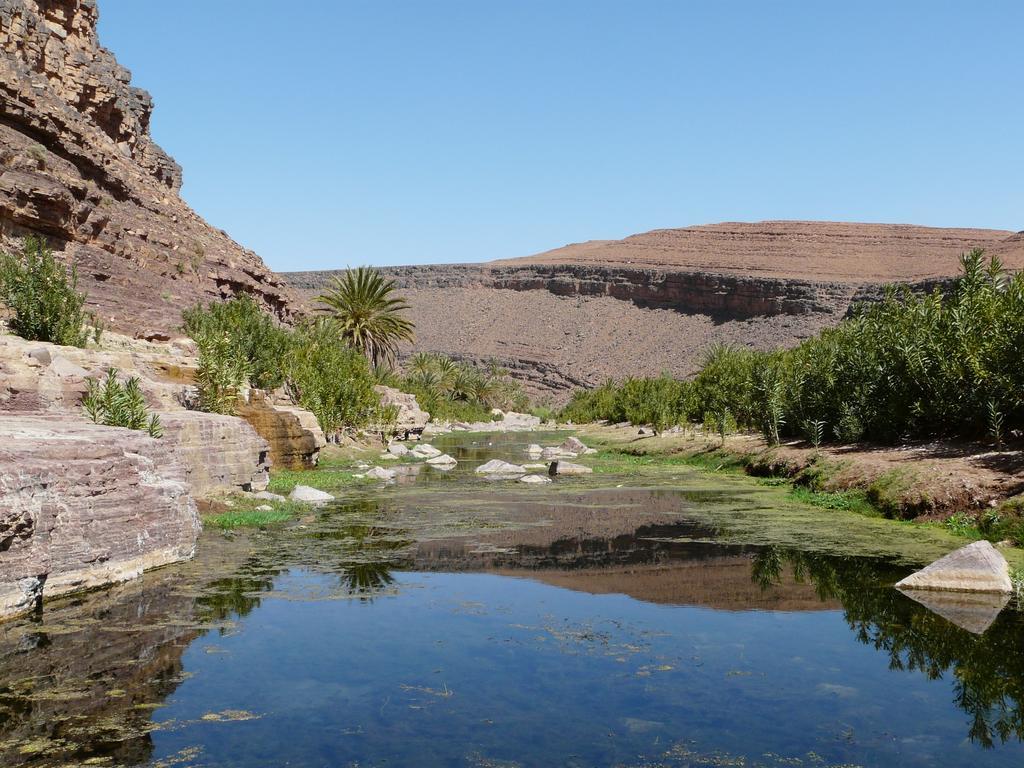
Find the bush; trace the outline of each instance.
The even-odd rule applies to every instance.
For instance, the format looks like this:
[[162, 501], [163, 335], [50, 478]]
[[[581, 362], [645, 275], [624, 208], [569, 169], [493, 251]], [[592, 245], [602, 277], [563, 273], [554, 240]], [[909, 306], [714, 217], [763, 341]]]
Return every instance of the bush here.
[[119, 381], [117, 369], [110, 368], [102, 384], [94, 378], [86, 378], [87, 391], [83, 399], [83, 407], [86, 413], [94, 423], [145, 431], [152, 437], [159, 438], [163, 433], [158, 416], [147, 412], [145, 399], [141, 391], [138, 378], [132, 377], [123, 382]]
[[199, 397], [199, 408], [206, 412], [230, 415], [234, 415], [244, 386], [250, 375], [247, 359], [240, 355], [236, 344], [228, 333], [212, 331], [202, 333], [195, 339], [199, 348], [199, 356], [196, 380]]
[[492, 409], [521, 411], [528, 407], [528, 399], [520, 384], [511, 377], [508, 371], [493, 362], [483, 366], [455, 361], [444, 355], [420, 353], [411, 357], [405, 366], [407, 375], [392, 378], [392, 385], [416, 395], [420, 407], [431, 414], [432, 418], [453, 421], [489, 421]]
[[[66, 346], [84, 347], [92, 336], [98, 341], [101, 331], [94, 315], [84, 310], [86, 295], [77, 290], [77, 271], [75, 267], [67, 268], [58, 261], [42, 239], [30, 237], [25, 240], [21, 258], [4, 253], [0, 255], [0, 301], [12, 310], [13, 316], [9, 322], [10, 330], [15, 334], [32, 341], [44, 341]], [[87, 321], [93, 325], [94, 329], [87, 327]]]
[[271, 390], [280, 387], [284, 381], [284, 370], [282, 362], [289, 352], [292, 342], [292, 335], [288, 329], [282, 327], [267, 314], [251, 296], [242, 295], [225, 302], [214, 303], [206, 307], [200, 304], [183, 312], [183, 330], [194, 339], [206, 338], [227, 337], [231, 355], [246, 362], [248, 384], [254, 387]]
[[322, 318], [308, 323], [298, 329], [284, 364], [286, 386], [294, 401], [314, 414], [325, 434], [331, 435], [343, 427], [362, 427], [379, 417], [379, 398], [373, 388], [375, 383], [366, 357], [345, 344], [333, 320]]
[[881, 301], [856, 307], [852, 317], [787, 351], [758, 352], [725, 345], [712, 347], [701, 370], [691, 381], [669, 383], [666, 377], [610, 383], [589, 392], [576, 392], [561, 416], [576, 421], [606, 420], [656, 424], [687, 420], [704, 423], [719, 432], [732, 426], [760, 430], [771, 444], [787, 436], [805, 437], [817, 444], [830, 437], [844, 443], [861, 441], [894, 442], [904, 438], [955, 436], [988, 439], [998, 448], [1012, 431], [1024, 429], [1024, 371], [1019, 360], [1024, 344], [1024, 272], [1009, 277], [995, 257], [986, 262], [980, 249], [961, 257], [962, 274], [949, 291], [917, 296], [908, 289], [890, 289]]

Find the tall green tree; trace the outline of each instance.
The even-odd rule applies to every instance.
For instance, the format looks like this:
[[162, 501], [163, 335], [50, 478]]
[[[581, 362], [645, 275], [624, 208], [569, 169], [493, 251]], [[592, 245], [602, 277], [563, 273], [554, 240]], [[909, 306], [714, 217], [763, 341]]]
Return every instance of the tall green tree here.
[[336, 322], [342, 337], [348, 344], [362, 353], [375, 365], [381, 363], [394, 364], [400, 342], [414, 340], [414, 324], [402, 314], [410, 308], [404, 298], [395, 295], [396, 286], [393, 280], [387, 279], [377, 270], [369, 266], [347, 270], [342, 276], [334, 278], [330, 288], [318, 298]]

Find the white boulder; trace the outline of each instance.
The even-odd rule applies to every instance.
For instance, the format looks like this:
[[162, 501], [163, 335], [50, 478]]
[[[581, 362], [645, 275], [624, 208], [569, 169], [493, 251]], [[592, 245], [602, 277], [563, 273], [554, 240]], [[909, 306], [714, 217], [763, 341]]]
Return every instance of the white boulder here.
[[393, 443], [388, 446], [387, 451], [390, 454], [397, 457], [402, 457], [407, 455], [411, 452], [406, 446], [400, 443]]
[[288, 496], [291, 501], [296, 501], [312, 503], [321, 503], [334, 500], [334, 496], [323, 491], [308, 486], [300, 485], [296, 485]]
[[1011, 593], [1013, 589], [1006, 559], [987, 541], [982, 540], [967, 545], [945, 556], [898, 582], [895, 587], [902, 590], [932, 590], [993, 593]]
[[530, 484], [544, 484], [552, 482], [550, 478], [538, 475], [526, 475], [519, 478], [519, 482]]
[[485, 474], [507, 476], [523, 475], [527, 473], [525, 467], [500, 460], [494, 459], [476, 468], [475, 472], [479, 474]]
[[562, 460], [558, 460], [551, 463], [549, 470], [549, 474], [556, 475], [575, 476], [589, 474], [593, 472], [592, 468]]
[[418, 445], [410, 451], [411, 455], [417, 458], [424, 459], [430, 459], [442, 455], [442, 452], [426, 442]]

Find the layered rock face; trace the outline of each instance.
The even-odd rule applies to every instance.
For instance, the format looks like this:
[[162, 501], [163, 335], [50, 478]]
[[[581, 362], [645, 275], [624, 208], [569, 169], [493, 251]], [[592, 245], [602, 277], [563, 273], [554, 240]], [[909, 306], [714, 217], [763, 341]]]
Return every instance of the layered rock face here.
[[[564, 401], [572, 389], [627, 375], [692, 374], [699, 366], [704, 351], [714, 342], [729, 342], [757, 348], [791, 345], [844, 318], [853, 302], [880, 297], [884, 285], [901, 281], [927, 290], [957, 274], [960, 253], [982, 246], [1012, 268], [1024, 268], [1024, 238], [1006, 231], [819, 222], [763, 222], [751, 224], [733, 223], [650, 232], [620, 240], [583, 243], [520, 259], [471, 265], [434, 265], [385, 269], [409, 300], [417, 335], [414, 351], [436, 351], [461, 359], [498, 359], [540, 400]], [[285, 275], [295, 287], [314, 299], [334, 272], [305, 272]]]
[[199, 528], [197, 511], [186, 481], [186, 472], [171, 441], [152, 439], [143, 433], [46, 416], [10, 416], [0, 419], [0, 563], [0, 617], [32, 609], [41, 599], [132, 578], [147, 569], [192, 557]]
[[271, 450], [268, 444], [247, 421], [236, 417], [192, 411], [172, 411], [159, 414], [164, 431], [163, 440], [173, 443], [186, 468], [186, 478], [192, 493], [201, 498], [237, 490], [256, 492], [265, 490], [268, 486]]
[[320, 450], [326, 445], [326, 440], [314, 414], [303, 409], [274, 403], [265, 393], [255, 390], [250, 393], [249, 400], [239, 406], [238, 413], [268, 445], [270, 460], [276, 468], [299, 470], [314, 469], [318, 463]]
[[283, 318], [291, 313], [295, 298], [280, 279], [267, 269], [259, 258], [201, 219], [180, 199], [181, 168], [149, 136], [152, 97], [130, 83], [130, 73], [98, 42], [96, 0], [0, 0], [0, 246], [17, 249], [20, 237], [30, 234], [44, 235], [58, 254], [78, 266], [81, 287], [88, 291], [90, 303], [108, 326], [139, 335], [168, 335], [180, 326], [180, 310], [192, 304], [246, 292]]

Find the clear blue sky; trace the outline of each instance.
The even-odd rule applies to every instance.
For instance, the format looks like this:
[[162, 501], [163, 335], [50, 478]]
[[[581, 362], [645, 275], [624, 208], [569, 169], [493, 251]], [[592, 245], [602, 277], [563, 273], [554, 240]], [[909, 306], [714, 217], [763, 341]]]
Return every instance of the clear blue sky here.
[[302, 0], [99, 0], [102, 41], [155, 97], [154, 136], [185, 168], [184, 196], [199, 212], [280, 270], [484, 260], [525, 255], [578, 240], [616, 238], [645, 230], [727, 220], [819, 219], [1024, 229], [1024, 1], [837, 2], [634, 0]]

